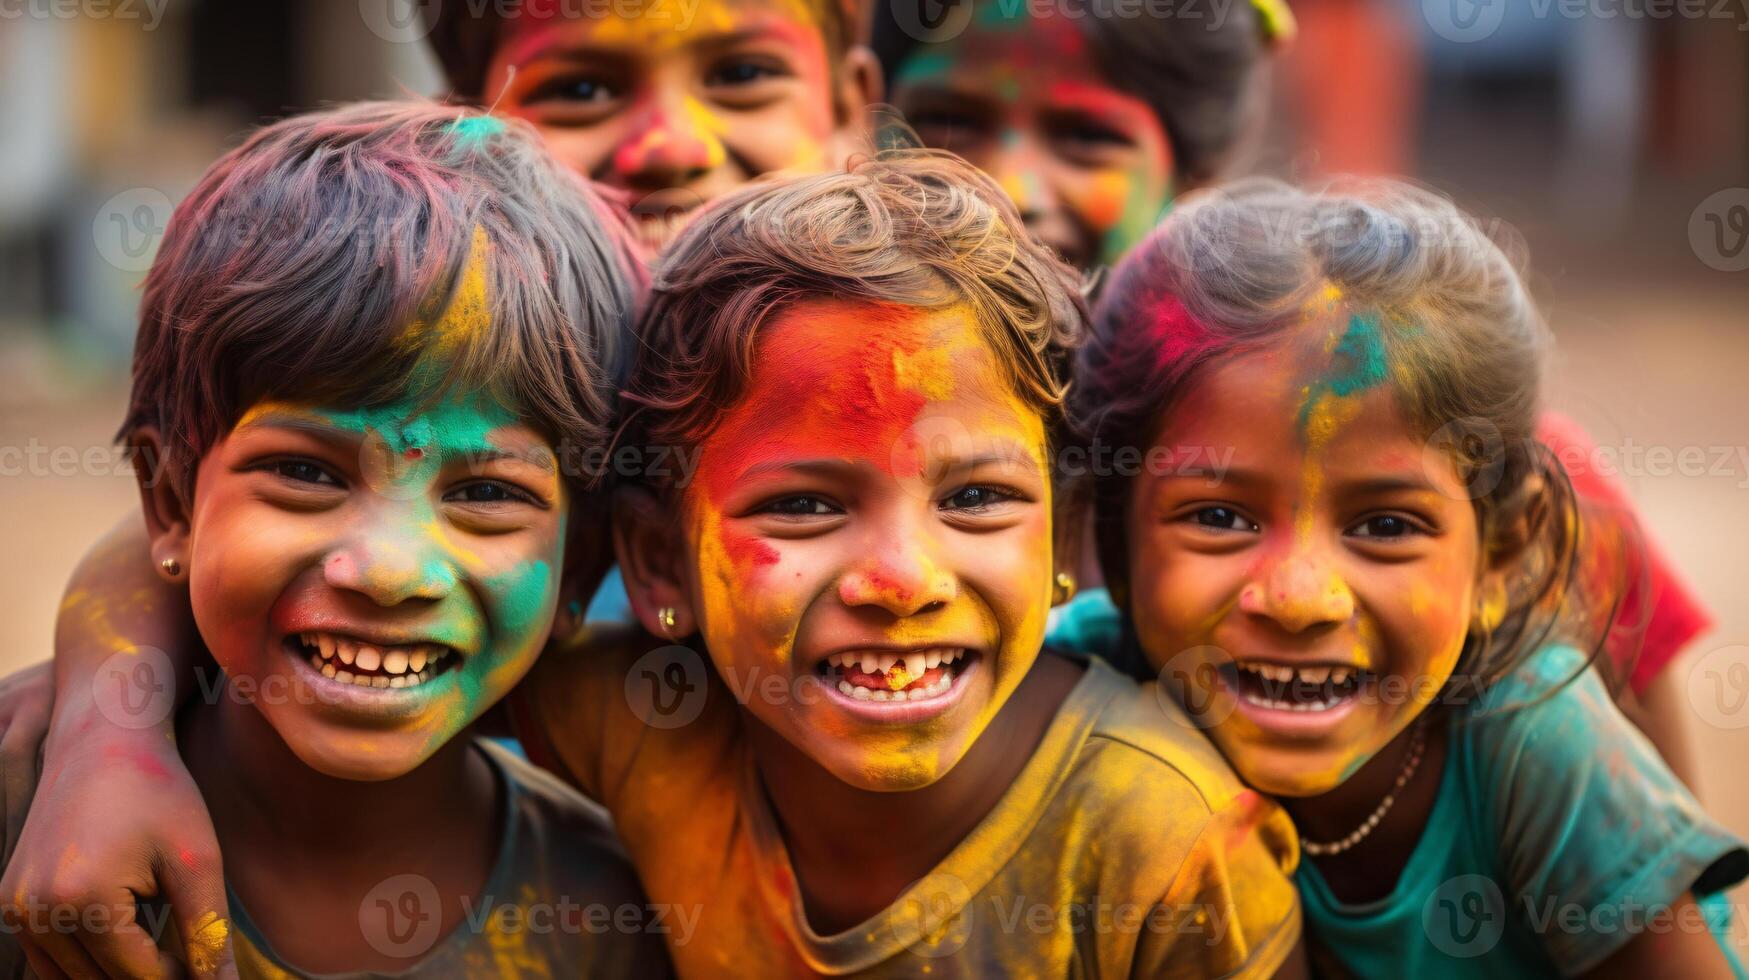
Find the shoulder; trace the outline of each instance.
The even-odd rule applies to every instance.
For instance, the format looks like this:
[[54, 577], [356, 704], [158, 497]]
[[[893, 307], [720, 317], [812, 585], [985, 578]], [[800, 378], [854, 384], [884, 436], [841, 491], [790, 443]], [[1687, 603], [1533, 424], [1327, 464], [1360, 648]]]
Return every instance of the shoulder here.
[[504, 781], [516, 864], [534, 873], [521, 878], [547, 881], [565, 894], [580, 890], [592, 900], [642, 904], [643, 898], [635, 871], [605, 809], [506, 747], [483, 738], [476, 741]]

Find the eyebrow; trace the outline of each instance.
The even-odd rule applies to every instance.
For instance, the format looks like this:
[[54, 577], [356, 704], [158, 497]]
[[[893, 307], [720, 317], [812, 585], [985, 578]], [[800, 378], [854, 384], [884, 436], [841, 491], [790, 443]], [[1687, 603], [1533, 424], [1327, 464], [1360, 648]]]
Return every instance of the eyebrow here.
[[1336, 483], [1333, 488], [1336, 492], [1344, 494], [1371, 495], [1405, 492], [1438, 493], [1438, 489], [1429, 481], [1423, 477], [1404, 474], [1395, 474], [1360, 478]]
[[[761, 476], [771, 473], [799, 473], [829, 477], [843, 477], [860, 470], [871, 469], [871, 463], [835, 458], [818, 458], [814, 459], [771, 461], [757, 464], [742, 472], [741, 479]], [[989, 465], [1002, 464], [1022, 464], [1031, 469], [1037, 467], [1037, 460], [1017, 447], [1007, 446], [1002, 449], [962, 459], [957, 458], [946, 460], [939, 470], [944, 474], [961, 473]]]
[[1222, 467], [1210, 465], [1176, 469], [1160, 475], [1160, 480], [1196, 480], [1207, 485], [1212, 478], [1219, 485], [1234, 485], [1243, 489], [1264, 490], [1274, 486], [1275, 480], [1263, 472], [1236, 467]]
[[[535, 46], [529, 52], [512, 54], [511, 63], [520, 67], [547, 58], [569, 61], [584, 61], [599, 59], [624, 61], [626, 49], [642, 47], [634, 43], [620, 45], [604, 44], [597, 41], [580, 42], [557, 39], [539, 43], [532, 40], [528, 43]], [[749, 41], [764, 39], [778, 33], [776, 25], [745, 28], [719, 34], [704, 34], [683, 43], [687, 47], [729, 47]]]

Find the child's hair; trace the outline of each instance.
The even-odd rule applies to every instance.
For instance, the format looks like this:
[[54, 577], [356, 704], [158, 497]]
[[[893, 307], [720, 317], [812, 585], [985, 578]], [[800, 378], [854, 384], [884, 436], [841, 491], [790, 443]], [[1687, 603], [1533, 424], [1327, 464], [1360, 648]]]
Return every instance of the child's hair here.
[[[487, 4], [483, 10], [472, 0], [418, 0], [424, 27], [428, 30], [427, 38], [445, 73], [454, 99], [474, 104], [491, 103], [497, 94], [484, 92], [489, 64], [500, 42], [504, 20], [501, 4]], [[815, 15], [823, 36], [828, 57], [834, 63], [863, 38], [861, 0], [804, 0], [806, 8]], [[678, 0], [623, 0], [610, 6], [560, 0], [535, 0], [511, 5], [515, 16], [538, 20], [614, 16], [638, 16]]]
[[[1483, 688], [1514, 668], [1559, 626], [1572, 583], [1578, 516], [1571, 486], [1556, 459], [1536, 440], [1541, 377], [1552, 339], [1522, 280], [1519, 263], [1448, 200], [1428, 190], [1379, 179], [1314, 193], [1260, 178], [1187, 198], [1116, 270], [1080, 355], [1070, 411], [1079, 437], [1108, 446], [1150, 446], [1175, 399], [1205, 364], [1268, 346], [1301, 319], [1309, 305], [1337, 295], [1348, 310], [1377, 317], [1386, 372], [1403, 411], [1423, 436], [1450, 450], [1475, 508], [1485, 558], [1509, 558], [1518, 572], [1489, 625], [1473, 625], [1452, 682]], [[1091, 487], [1099, 560], [1119, 606], [1127, 608], [1127, 543], [1124, 525], [1131, 479], [1103, 475]]]
[[[1077, 17], [1060, 10], [1081, 31], [1097, 63], [1109, 67], [1107, 81], [1144, 99], [1161, 122], [1172, 147], [1175, 176], [1187, 184], [1199, 184], [1220, 176], [1236, 146], [1259, 117], [1263, 95], [1256, 71], [1272, 38], [1292, 30], [1292, 21], [1278, 0], [1233, 3], [1223, 17], [1189, 4], [1159, 12], [1152, 6], [1135, 17], [1083, 8]], [[902, 19], [901, 7], [931, 3], [935, 0], [889, 0], [875, 4], [871, 43], [890, 86], [907, 60], [931, 48], [930, 32], [920, 27], [916, 17]], [[959, 0], [977, 10], [1006, 0]], [[1049, 71], [1048, 65], [1020, 66], [1027, 71]]]
[[1086, 314], [1076, 274], [1028, 234], [1008, 198], [987, 176], [955, 156], [934, 151], [890, 150], [838, 172], [745, 188], [715, 203], [677, 238], [655, 272], [651, 300], [638, 330], [641, 343], [623, 396], [631, 407], [621, 437], [629, 446], [694, 446], [708, 434], [721, 412], [736, 402], [747, 383], [760, 327], [798, 301], [822, 297], [940, 309], [963, 303], [970, 307], [1021, 398], [1040, 411], [1053, 435], [1060, 429], [1070, 348], [1084, 330]]
[[[174, 214], [145, 285], [124, 437], [144, 425], [159, 428], [168, 461], [183, 475], [178, 489], [186, 500], [193, 489], [194, 465], [252, 404], [267, 398], [364, 407], [443, 392], [483, 390], [504, 398], [554, 439], [586, 447], [605, 443], [643, 273], [632, 255], [628, 230], [577, 177], [552, 160], [531, 127], [423, 102], [357, 104], [301, 115], [264, 127], [210, 168]], [[470, 264], [483, 264], [487, 326], [460, 336], [416, 329], [448, 309]]]

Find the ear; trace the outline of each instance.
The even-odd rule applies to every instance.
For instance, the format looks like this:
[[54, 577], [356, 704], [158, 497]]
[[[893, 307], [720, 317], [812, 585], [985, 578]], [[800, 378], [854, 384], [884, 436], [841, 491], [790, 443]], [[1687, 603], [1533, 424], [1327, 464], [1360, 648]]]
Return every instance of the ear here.
[[133, 454], [134, 470], [149, 539], [151, 556], [159, 576], [170, 582], [184, 581], [183, 572], [188, 566], [190, 530], [189, 502], [183, 500], [179, 488], [184, 473], [168, 463], [164, 451], [164, 441], [159, 430], [151, 426], [143, 426], [128, 434], [127, 443]]
[[1544, 528], [1544, 522], [1553, 519], [1551, 489], [1542, 473], [1532, 473], [1496, 510], [1481, 544], [1479, 594], [1479, 613], [1484, 627], [1491, 629], [1497, 626], [1506, 609], [1514, 582], [1529, 550], [1534, 547]]
[[883, 82], [880, 64], [874, 52], [865, 45], [858, 44], [850, 47], [841, 58], [834, 83], [833, 95], [835, 119], [839, 131], [856, 139], [867, 108], [883, 97]]
[[[697, 621], [686, 586], [684, 534], [670, 507], [664, 505], [654, 494], [644, 488], [625, 487], [615, 493], [612, 530], [615, 549], [632, 608], [646, 632], [676, 641], [697, 631]], [[661, 611], [672, 610], [672, 628], [662, 622]]]
[[[1096, 563], [1091, 560], [1089, 490], [1085, 480], [1073, 479], [1060, 486], [1053, 515], [1053, 606], [1065, 603], [1079, 590], [1098, 580], [1097, 574], [1089, 574], [1090, 566], [1096, 569]], [[1067, 575], [1070, 588], [1063, 589], [1060, 575]]]

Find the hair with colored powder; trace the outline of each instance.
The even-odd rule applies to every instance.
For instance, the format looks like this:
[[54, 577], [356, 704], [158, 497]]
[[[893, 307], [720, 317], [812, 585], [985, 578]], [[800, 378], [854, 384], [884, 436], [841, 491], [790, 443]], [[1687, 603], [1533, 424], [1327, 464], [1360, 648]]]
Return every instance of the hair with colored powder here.
[[[1054, 16], [1069, 17], [1091, 48], [1097, 63], [1107, 67], [1106, 83], [1137, 96], [1150, 106], [1163, 125], [1172, 149], [1176, 180], [1193, 185], [1219, 178], [1240, 142], [1261, 121], [1265, 93], [1259, 81], [1270, 32], [1292, 30], [1263, 16], [1257, 3], [1241, 0], [1219, 18], [1189, 2], [1157, 12], [1152, 6], [1139, 17], [1102, 13], [1085, 5], [1077, 17], [1060, 8]], [[890, 83], [910, 59], [928, 54], [934, 45], [915, 16], [901, 23], [900, 4], [929, 4], [936, 0], [887, 0], [874, 6], [871, 44]], [[1007, 0], [960, 0], [975, 6], [1011, 2]], [[1050, 65], [1021, 66], [1027, 71], [1050, 72]], [[1262, 11], [1280, 7], [1274, 2], [1262, 6]]]
[[673, 243], [655, 272], [650, 304], [639, 326], [641, 343], [624, 396], [630, 407], [621, 436], [631, 446], [695, 445], [708, 434], [722, 410], [735, 403], [748, 381], [760, 328], [791, 304], [804, 299], [829, 298], [935, 309], [969, 305], [1020, 397], [1042, 414], [1053, 437], [1060, 427], [1070, 349], [1084, 331], [1086, 315], [1078, 275], [1030, 236], [1009, 200], [987, 176], [951, 154], [909, 149], [885, 151], [844, 171], [745, 188], [714, 203]]
[[[623, 378], [631, 322], [645, 277], [622, 219], [600, 203], [583, 181], [552, 160], [532, 127], [425, 102], [360, 103], [301, 115], [262, 128], [211, 167], [176, 210], [145, 284], [124, 436], [145, 425], [158, 428], [186, 500], [192, 495], [195, 462], [236, 423], [241, 413], [263, 399], [364, 407], [455, 391], [488, 391], [558, 442], [600, 446], [608, 436], [615, 386]], [[479, 303], [478, 329], [439, 332], [430, 323], [465, 302]]]
[[[1080, 352], [1070, 414], [1079, 438], [1106, 446], [1151, 446], [1176, 398], [1205, 364], [1279, 342], [1312, 304], [1338, 289], [1342, 306], [1373, 330], [1349, 352], [1355, 367], [1388, 382], [1410, 422], [1428, 439], [1446, 429], [1461, 478], [1478, 493], [1473, 499], [1484, 556], [1514, 556], [1517, 571], [1496, 627], [1473, 622], [1452, 684], [1489, 685], [1556, 634], [1596, 649], [1596, 638], [1581, 635], [1574, 571], [1580, 524], [1571, 485], [1557, 461], [1536, 439], [1541, 381], [1552, 337], [1527, 292], [1517, 259], [1441, 195], [1398, 182], [1372, 179], [1309, 192], [1260, 178], [1190, 197], [1120, 264], [1096, 312], [1090, 336]], [[1076, 493], [1092, 500], [1100, 563], [1119, 605], [1127, 608], [1125, 518], [1131, 479], [1102, 475]]]
[[[647, 9], [654, 10], [677, 0], [623, 0], [610, 6], [557, 0], [532, 0], [526, 3], [480, 5], [469, 0], [418, 0], [427, 38], [445, 73], [454, 99], [465, 103], [490, 104], [497, 94], [484, 92], [488, 67], [501, 39], [507, 13], [540, 21], [562, 17], [621, 17]], [[864, 17], [861, 0], [804, 0], [823, 36], [828, 57], [835, 62], [863, 38]]]

